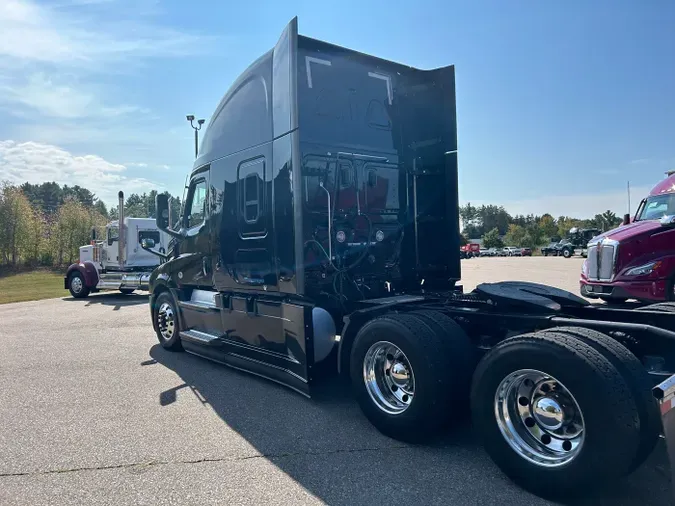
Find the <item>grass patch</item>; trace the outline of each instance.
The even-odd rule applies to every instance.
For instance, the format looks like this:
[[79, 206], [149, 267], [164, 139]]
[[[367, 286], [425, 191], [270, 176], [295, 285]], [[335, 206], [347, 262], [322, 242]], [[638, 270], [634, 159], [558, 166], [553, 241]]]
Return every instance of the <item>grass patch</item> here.
[[63, 297], [69, 294], [63, 286], [63, 272], [59, 272], [41, 269], [28, 272], [24, 272], [12, 274], [7, 274], [0, 277], [0, 304], [44, 299], [49, 298]]

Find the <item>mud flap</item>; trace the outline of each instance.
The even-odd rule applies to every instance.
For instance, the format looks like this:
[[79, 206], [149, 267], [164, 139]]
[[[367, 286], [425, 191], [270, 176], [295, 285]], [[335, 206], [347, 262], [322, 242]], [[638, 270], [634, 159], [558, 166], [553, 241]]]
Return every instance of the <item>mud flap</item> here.
[[671, 492], [675, 499], [675, 400], [675, 375], [673, 375], [653, 388], [653, 394], [659, 404], [661, 416], [663, 435], [665, 439], [669, 464], [671, 471]]

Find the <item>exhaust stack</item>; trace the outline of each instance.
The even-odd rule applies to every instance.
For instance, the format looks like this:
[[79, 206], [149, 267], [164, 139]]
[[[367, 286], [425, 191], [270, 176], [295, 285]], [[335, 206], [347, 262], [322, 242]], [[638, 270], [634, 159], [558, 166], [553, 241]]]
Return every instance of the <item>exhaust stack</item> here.
[[118, 204], [118, 217], [119, 227], [118, 250], [118, 262], [120, 269], [124, 268], [125, 258], [126, 244], [126, 229], [124, 225], [124, 195], [123, 191], [119, 191], [118, 196], [119, 201]]

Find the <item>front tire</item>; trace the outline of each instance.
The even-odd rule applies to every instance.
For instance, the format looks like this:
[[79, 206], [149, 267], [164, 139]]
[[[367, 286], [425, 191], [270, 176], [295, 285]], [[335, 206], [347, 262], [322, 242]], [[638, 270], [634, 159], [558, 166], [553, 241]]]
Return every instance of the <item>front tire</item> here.
[[470, 364], [463, 364], [448, 352], [450, 344], [443, 341], [468, 339], [463, 331], [453, 336], [443, 336], [440, 329], [428, 323], [425, 316], [410, 314], [392, 314], [376, 318], [365, 324], [356, 336], [350, 355], [350, 376], [355, 397], [366, 417], [381, 433], [398, 440], [415, 443], [432, 438], [449, 422], [459, 419], [455, 410], [460, 405], [462, 397], [467, 398], [471, 373]]
[[71, 295], [75, 298], [86, 298], [90, 292], [90, 288], [86, 286], [84, 277], [82, 275], [79, 271], [73, 271], [70, 276], [68, 284]]
[[568, 249], [564, 249], [562, 252], [563, 257], [566, 258], [571, 258], [572, 255], [572, 251]]
[[635, 459], [640, 441], [640, 421], [635, 403], [625, 380], [608, 359], [592, 347], [571, 335], [549, 332], [523, 335], [505, 340], [490, 351], [480, 362], [475, 372], [471, 397], [473, 422], [488, 454], [504, 473], [523, 488], [544, 497], [572, 496], [609, 481], [618, 479], [628, 473]]
[[154, 324], [158, 339], [163, 348], [172, 351], [180, 351], [183, 349], [180, 339], [180, 330], [179, 315], [173, 298], [169, 292], [163, 292], [157, 298], [154, 304], [153, 312]]

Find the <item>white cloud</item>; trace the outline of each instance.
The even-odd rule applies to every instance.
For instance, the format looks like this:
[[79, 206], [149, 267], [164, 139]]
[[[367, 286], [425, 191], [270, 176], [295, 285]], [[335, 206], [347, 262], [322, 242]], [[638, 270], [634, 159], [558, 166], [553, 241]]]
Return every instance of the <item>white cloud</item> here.
[[[546, 195], [539, 198], [518, 200], [506, 200], [495, 202], [491, 202], [469, 199], [472, 205], [492, 204], [501, 205], [512, 215], [525, 215], [529, 214], [540, 215], [548, 213], [555, 217], [562, 216], [569, 216], [579, 218], [590, 218], [609, 209], [622, 217], [628, 210], [628, 197], [627, 190], [618, 190], [608, 192], [592, 193], [583, 193], [571, 195]], [[631, 213], [634, 213], [641, 199], [647, 195], [651, 187], [631, 187]]]
[[[49, 119], [68, 120], [92, 119], [108, 121], [94, 125], [97, 130], [116, 130], [116, 124], [124, 124], [130, 115], [139, 113], [146, 121], [157, 120], [146, 107], [119, 101], [120, 89], [111, 86], [109, 78], [101, 79], [104, 74], [111, 75], [134, 72], [151, 59], [180, 57], [202, 51], [213, 46], [205, 42], [216, 38], [189, 34], [160, 24], [156, 15], [157, 8], [155, 0], [65, 0], [61, 3], [46, 5], [29, 0], [0, 0], [0, 114], [7, 113], [35, 125], [48, 127]], [[31, 140], [51, 143], [51, 139], [32, 137]], [[91, 133], [92, 125], [86, 125]]]
[[54, 181], [62, 185], [78, 185], [88, 188], [107, 204], [114, 204], [118, 191], [122, 189], [126, 193], [141, 193], [155, 189], [160, 191], [164, 190], [164, 186], [144, 178], [130, 175], [125, 165], [111, 163], [96, 155], [77, 156], [57, 146], [32, 142], [18, 143], [12, 140], [0, 141], [0, 178], [19, 185], [24, 182], [39, 183]]
[[[29, 0], [3, 0], [0, 4], [0, 56], [23, 61], [44, 62], [83, 66], [105, 70], [105, 66], [112, 61], [127, 63], [139, 58], [183, 56], [200, 50], [204, 39], [200, 36], [192, 35], [155, 24], [140, 16], [134, 16], [133, 21], [126, 20], [119, 15], [127, 10], [111, 2], [93, 2], [99, 7], [107, 3], [111, 3], [108, 16], [96, 15], [82, 5], [60, 6], [60, 9], [39, 5]], [[133, 9], [134, 2], [127, 4]]]
[[16, 112], [10, 105], [17, 104], [25, 106], [45, 116], [66, 119], [91, 118], [101, 117], [112, 118], [134, 113], [148, 111], [140, 107], [127, 105], [110, 106], [100, 103], [96, 96], [82, 89], [78, 89], [72, 85], [59, 84], [41, 72], [30, 76], [25, 83], [18, 85], [8, 85], [0, 86], [0, 102], [10, 106], [10, 110]]

